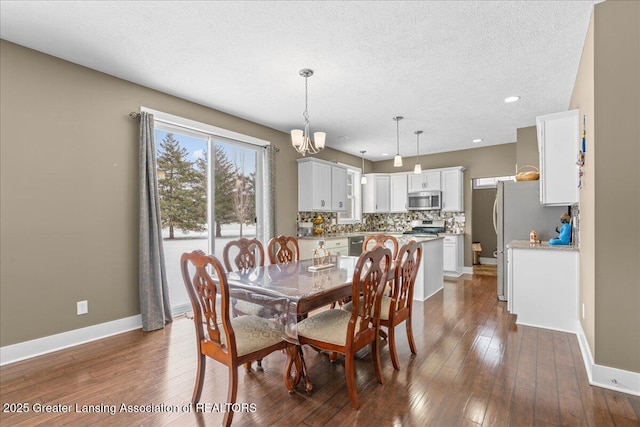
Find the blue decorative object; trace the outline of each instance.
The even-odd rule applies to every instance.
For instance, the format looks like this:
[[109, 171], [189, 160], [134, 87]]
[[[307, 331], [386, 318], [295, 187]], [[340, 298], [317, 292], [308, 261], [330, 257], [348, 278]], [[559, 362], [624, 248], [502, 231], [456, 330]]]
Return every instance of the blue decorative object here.
[[559, 237], [550, 240], [548, 245], [569, 245], [571, 237], [571, 228], [572, 228], [570, 223], [564, 223], [561, 227]]

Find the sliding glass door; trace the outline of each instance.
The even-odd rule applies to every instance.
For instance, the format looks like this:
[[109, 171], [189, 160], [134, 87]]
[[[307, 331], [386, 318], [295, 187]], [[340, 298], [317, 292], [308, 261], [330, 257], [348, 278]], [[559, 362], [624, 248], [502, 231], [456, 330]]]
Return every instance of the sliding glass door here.
[[224, 247], [228, 241], [243, 237], [263, 239], [261, 227], [257, 226], [262, 215], [262, 199], [261, 190], [262, 147], [225, 139], [194, 130], [156, 122], [155, 136], [157, 153], [157, 170], [166, 268], [173, 313], [178, 314], [191, 309], [181, 276], [179, 261], [182, 253], [197, 250], [216, 255], [221, 261]]

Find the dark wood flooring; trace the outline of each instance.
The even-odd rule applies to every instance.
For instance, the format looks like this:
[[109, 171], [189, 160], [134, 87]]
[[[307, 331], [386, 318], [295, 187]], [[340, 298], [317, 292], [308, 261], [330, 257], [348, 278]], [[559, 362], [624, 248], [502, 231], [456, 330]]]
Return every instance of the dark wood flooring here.
[[[640, 397], [589, 386], [576, 337], [571, 334], [514, 325], [515, 319], [495, 297], [495, 276], [476, 275], [455, 281], [446, 281], [444, 289], [426, 302], [415, 304], [414, 333], [419, 354], [411, 356], [403, 327], [397, 334], [401, 371], [393, 371], [386, 343], [381, 351], [385, 384], [377, 384], [369, 355], [364, 353], [357, 363], [357, 386], [362, 407], [358, 412], [350, 407], [344, 376], [343, 359], [331, 364], [326, 355], [305, 347], [305, 354], [315, 390], [309, 396], [301, 388], [290, 396], [283, 385], [282, 371], [286, 356], [277, 352], [263, 361], [264, 370], [250, 373], [239, 370], [238, 402], [246, 404], [245, 412], [235, 413], [234, 425], [243, 426], [405, 426], [640, 426]], [[0, 368], [0, 398], [3, 408], [0, 418], [1, 426], [86, 426], [91, 425], [198, 426], [219, 425], [223, 415], [211, 409], [225, 403], [227, 390], [227, 370], [211, 360], [208, 364], [202, 402], [208, 404], [206, 413], [197, 413], [188, 406], [194, 382], [196, 361], [193, 326], [190, 320], [179, 318], [163, 330], [150, 333], [134, 331]], [[71, 413], [43, 412], [63, 409], [63, 405], [70, 405]], [[158, 405], [153, 407], [126, 408], [122, 410], [122, 405]], [[30, 412], [15, 412], [19, 407]], [[46, 408], [37, 405], [55, 405]]]

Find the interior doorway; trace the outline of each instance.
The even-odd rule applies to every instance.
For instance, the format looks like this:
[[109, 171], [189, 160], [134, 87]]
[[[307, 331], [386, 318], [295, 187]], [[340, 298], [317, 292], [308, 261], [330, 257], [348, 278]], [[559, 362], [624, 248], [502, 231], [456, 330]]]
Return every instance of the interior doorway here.
[[497, 188], [497, 182], [505, 180], [514, 180], [513, 176], [502, 176], [498, 177], [476, 178], [472, 179], [472, 242], [479, 242], [482, 249], [480, 253], [480, 264], [497, 264], [497, 260], [495, 253], [497, 250], [497, 234], [494, 225], [494, 203], [496, 198]]

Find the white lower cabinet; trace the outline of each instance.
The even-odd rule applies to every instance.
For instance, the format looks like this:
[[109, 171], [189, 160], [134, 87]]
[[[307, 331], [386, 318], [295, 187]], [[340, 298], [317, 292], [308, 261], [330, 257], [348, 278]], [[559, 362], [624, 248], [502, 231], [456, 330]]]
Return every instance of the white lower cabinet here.
[[531, 248], [509, 248], [508, 253], [508, 282], [510, 299], [508, 307], [512, 314], [517, 315], [516, 323], [524, 325], [575, 333], [579, 331], [578, 297], [579, 287], [578, 277], [579, 261], [579, 252], [574, 250], [562, 250]]
[[463, 274], [464, 252], [464, 235], [445, 235], [443, 240], [443, 265], [444, 275], [458, 277]]

